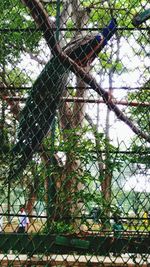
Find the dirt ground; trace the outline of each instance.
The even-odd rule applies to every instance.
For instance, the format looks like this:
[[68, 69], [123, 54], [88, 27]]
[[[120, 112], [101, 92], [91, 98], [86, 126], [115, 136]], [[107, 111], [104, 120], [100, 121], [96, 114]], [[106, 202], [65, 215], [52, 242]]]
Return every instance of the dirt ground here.
[[[42, 230], [44, 227], [46, 223], [45, 221], [41, 221], [37, 219], [35, 220], [34, 220], [31, 222], [30, 223], [28, 229], [28, 233], [38, 232], [42, 231]], [[8, 223], [6, 220], [3, 224], [3, 231], [7, 233], [16, 232], [18, 227], [18, 221], [19, 220], [15, 219], [10, 222], [12, 223]]]
[[[30, 222], [28, 230], [28, 233], [34, 233], [41, 232], [46, 225], [46, 220], [35, 219]], [[3, 231], [7, 233], [16, 232], [17, 230], [18, 225], [18, 221], [16, 218], [12, 220], [11, 223], [9, 223], [6, 221], [4, 221], [3, 226]], [[88, 232], [88, 233], [92, 231], [93, 232], [99, 232], [100, 230], [100, 225], [91, 223], [90, 228], [88, 225], [88, 228], [85, 224], [81, 224], [79, 228], [80, 231]]]

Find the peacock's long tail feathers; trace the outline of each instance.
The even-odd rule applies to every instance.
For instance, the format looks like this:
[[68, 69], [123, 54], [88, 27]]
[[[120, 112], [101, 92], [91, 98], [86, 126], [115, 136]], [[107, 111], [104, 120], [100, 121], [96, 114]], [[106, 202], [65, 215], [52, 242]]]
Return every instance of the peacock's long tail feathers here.
[[20, 173], [26, 166], [31, 159], [34, 152], [36, 151], [49, 130], [55, 115], [56, 110], [60, 101], [60, 98], [65, 87], [64, 81], [67, 81], [66, 76], [68, 75], [68, 71], [66, 69], [56, 57], [53, 57], [47, 64], [42, 72], [34, 84], [31, 93], [26, 102], [26, 104], [22, 111], [20, 115], [19, 127], [18, 132], [18, 141], [14, 147], [11, 152], [11, 156], [13, 160], [13, 165], [10, 171], [9, 177], [13, 177]]

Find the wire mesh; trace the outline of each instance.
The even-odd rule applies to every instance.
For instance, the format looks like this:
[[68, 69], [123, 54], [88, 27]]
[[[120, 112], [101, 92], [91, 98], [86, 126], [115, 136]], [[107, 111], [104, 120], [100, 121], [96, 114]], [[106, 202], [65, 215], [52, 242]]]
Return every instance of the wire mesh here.
[[1, 138], [0, 149], [0, 192], [0, 258], [1, 266], [136, 266], [147, 266], [150, 262], [150, 243], [149, 239], [150, 223], [150, 151], [149, 147], [150, 139], [149, 133], [150, 127], [150, 88], [149, 71], [150, 4], [146, 1], [104, 1], [68, 0], [64, 1], [34, 0], [27, 1], [3, 0], [0, 4], [0, 115], [0, 134]]

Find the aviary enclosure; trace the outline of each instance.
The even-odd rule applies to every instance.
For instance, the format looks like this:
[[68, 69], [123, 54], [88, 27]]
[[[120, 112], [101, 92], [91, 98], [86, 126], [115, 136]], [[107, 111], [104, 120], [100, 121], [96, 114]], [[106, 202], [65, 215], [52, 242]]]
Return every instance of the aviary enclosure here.
[[[2, 0], [0, 6], [0, 168], [0, 266], [148, 266], [150, 262], [150, 241], [149, 237], [150, 227], [150, 94], [150, 59], [150, 4], [146, 1], [138, 0], [134, 1], [124, 0], [105, 1], [91, 0], [22, 0]], [[20, 205], [24, 205], [25, 210], [21, 214]], [[29, 225], [25, 225], [25, 218], [29, 218]], [[22, 232], [17, 231], [22, 226]]]

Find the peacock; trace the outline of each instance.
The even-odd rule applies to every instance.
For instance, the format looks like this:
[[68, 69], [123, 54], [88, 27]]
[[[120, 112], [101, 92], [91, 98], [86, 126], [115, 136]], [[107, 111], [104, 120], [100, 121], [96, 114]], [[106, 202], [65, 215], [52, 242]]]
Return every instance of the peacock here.
[[[28, 163], [32, 158], [33, 154], [37, 151], [41, 144], [43, 139], [47, 134], [50, 129], [56, 113], [56, 111], [60, 102], [63, 91], [65, 89], [66, 85], [67, 78], [70, 70], [66, 68], [55, 54], [49, 61], [44, 68], [41, 73], [35, 81], [32, 87], [30, 94], [20, 115], [18, 130], [17, 135], [17, 141], [10, 153], [12, 158], [10, 171], [8, 180], [16, 177], [24, 170]], [[74, 40], [65, 47], [64, 48], [65, 53], [81, 67], [85, 67], [93, 61], [99, 53], [104, 47], [117, 30], [117, 24], [116, 19], [111, 19], [107, 27], [104, 27], [101, 34], [92, 35], [88, 35], [84, 38], [78, 38]]]

